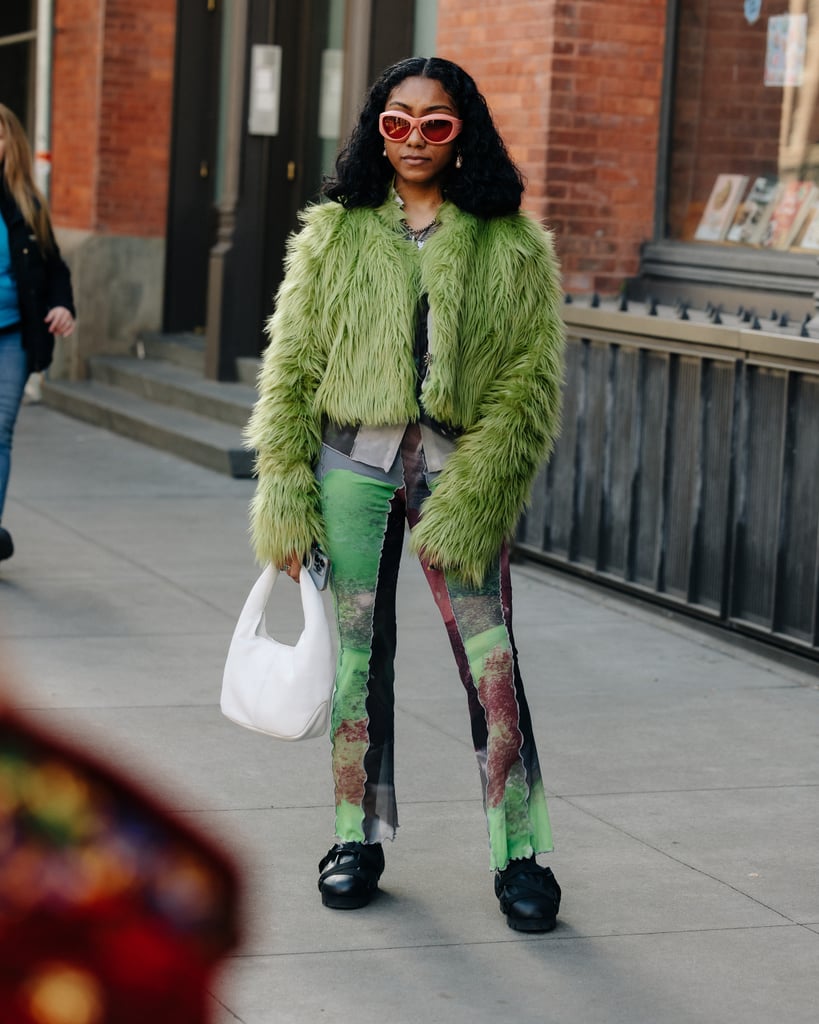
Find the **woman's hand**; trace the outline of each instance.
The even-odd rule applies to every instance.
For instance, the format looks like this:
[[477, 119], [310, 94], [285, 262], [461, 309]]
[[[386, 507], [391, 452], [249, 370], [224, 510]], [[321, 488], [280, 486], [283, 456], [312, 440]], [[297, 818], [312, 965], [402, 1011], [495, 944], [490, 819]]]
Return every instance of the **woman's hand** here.
[[45, 318], [45, 322], [48, 326], [49, 331], [53, 334], [58, 336], [67, 337], [73, 332], [75, 323], [74, 318], [71, 313], [67, 308], [60, 306], [55, 306], [50, 310]]
[[299, 582], [300, 578], [301, 560], [295, 551], [278, 567], [280, 572], [285, 572], [294, 582]]

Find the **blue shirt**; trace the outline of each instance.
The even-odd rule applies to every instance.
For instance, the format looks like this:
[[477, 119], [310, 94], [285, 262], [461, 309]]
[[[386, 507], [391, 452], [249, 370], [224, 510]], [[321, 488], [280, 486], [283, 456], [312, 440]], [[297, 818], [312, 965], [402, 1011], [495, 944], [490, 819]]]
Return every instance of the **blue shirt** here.
[[0, 215], [0, 327], [5, 327], [18, 322], [20, 318], [19, 303], [15, 277], [12, 270], [7, 228], [4, 219]]

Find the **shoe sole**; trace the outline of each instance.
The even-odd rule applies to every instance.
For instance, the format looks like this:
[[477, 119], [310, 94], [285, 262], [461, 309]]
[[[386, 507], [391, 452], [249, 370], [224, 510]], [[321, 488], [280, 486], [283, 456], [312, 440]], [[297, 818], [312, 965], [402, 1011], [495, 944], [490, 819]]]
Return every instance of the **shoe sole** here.
[[361, 896], [338, 896], [321, 891], [322, 904], [326, 907], [334, 909], [358, 909], [368, 905], [375, 894], [376, 889]]
[[517, 919], [507, 916], [507, 923], [510, 928], [517, 931], [532, 933], [542, 933], [549, 932], [555, 929], [557, 923], [556, 918], [548, 919]]

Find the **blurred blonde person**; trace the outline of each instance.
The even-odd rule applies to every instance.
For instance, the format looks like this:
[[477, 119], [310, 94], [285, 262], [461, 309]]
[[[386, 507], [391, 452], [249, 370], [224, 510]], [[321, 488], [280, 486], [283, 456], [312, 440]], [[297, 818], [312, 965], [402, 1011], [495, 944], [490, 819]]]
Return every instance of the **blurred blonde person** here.
[[75, 313], [69, 270], [61, 256], [54, 236], [46, 201], [33, 180], [31, 149], [19, 120], [9, 108], [0, 103], [0, 561], [10, 557], [14, 550], [11, 534], [1, 525], [10, 470], [14, 427], [29, 376], [46, 369], [52, 360], [55, 336], [69, 336], [74, 329]]

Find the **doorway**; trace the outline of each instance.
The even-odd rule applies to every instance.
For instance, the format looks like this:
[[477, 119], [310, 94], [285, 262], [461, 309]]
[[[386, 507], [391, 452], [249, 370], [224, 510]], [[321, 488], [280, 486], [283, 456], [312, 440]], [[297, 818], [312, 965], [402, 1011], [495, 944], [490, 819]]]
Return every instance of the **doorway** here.
[[[318, 130], [322, 57], [327, 42], [329, 0], [249, 0], [247, 77], [249, 85], [242, 125], [240, 184], [231, 249], [225, 264], [218, 378], [232, 379], [236, 357], [256, 357], [265, 345], [264, 322], [273, 309], [273, 298], [281, 277], [286, 238], [298, 225], [298, 209], [320, 194], [322, 171], [322, 142]], [[251, 130], [253, 64], [255, 48], [264, 48], [263, 57], [273, 62], [264, 77], [268, 87], [267, 103], [279, 111], [271, 124]]]
[[214, 190], [218, 120], [221, 18], [222, 5], [204, 0], [179, 0], [177, 14], [175, 75], [163, 315], [163, 331], [170, 333], [188, 332], [203, 333], [206, 320], [207, 283], [209, 251], [214, 240], [216, 225]]
[[349, 4], [342, 0], [243, 0], [242, 16], [234, 22], [247, 42], [247, 51], [235, 68], [225, 69], [235, 87], [241, 85], [241, 102], [233, 102], [226, 113], [227, 136], [236, 141], [229, 154], [232, 179], [226, 202], [220, 202], [219, 244], [211, 250], [208, 320], [208, 373], [221, 380], [236, 379], [238, 359], [258, 357], [267, 342], [263, 327], [274, 307], [274, 296], [282, 277], [287, 237], [298, 227], [298, 210], [320, 197], [323, 175], [331, 172], [340, 136], [350, 129], [342, 123], [342, 93], [348, 71], [348, 46], [366, 69], [374, 59], [381, 66], [409, 53], [412, 43], [412, 0], [375, 0], [368, 14], [359, 54], [348, 38]]
[[297, 227], [298, 212], [307, 202], [319, 199], [322, 182], [322, 142], [318, 131], [323, 55], [326, 48], [329, 0], [280, 0], [275, 5], [274, 41], [281, 49], [281, 90], [279, 135], [263, 140], [261, 158], [261, 175], [264, 182], [264, 215], [260, 220], [264, 233], [261, 284], [261, 307], [265, 316], [272, 311], [272, 298], [283, 274], [282, 264], [287, 236]]

